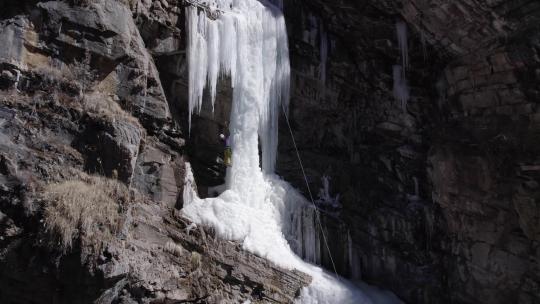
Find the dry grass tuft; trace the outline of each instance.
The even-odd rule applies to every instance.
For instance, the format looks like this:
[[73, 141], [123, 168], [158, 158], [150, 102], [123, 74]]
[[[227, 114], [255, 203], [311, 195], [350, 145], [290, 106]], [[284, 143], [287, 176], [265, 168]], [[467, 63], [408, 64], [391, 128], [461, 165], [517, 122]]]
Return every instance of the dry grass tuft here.
[[202, 257], [199, 253], [194, 251], [191, 255], [191, 267], [192, 267], [191, 271], [195, 271], [201, 267]]
[[164, 251], [174, 255], [178, 257], [184, 256], [185, 255], [185, 251], [183, 247], [171, 241], [168, 241], [165, 246], [164, 249]]
[[137, 126], [141, 126], [138, 120], [129, 113], [125, 111], [122, 107], [109, 96], [99, 93], [95, 92], [85, 96], [83, 103], [84, 110], [88, 113], [96, 115], [108, 121], [123, 120], [131, 123]]
[[46, 230], [57, 240], [62, 250], [67, 252], [73, 245], [73, 240], [80, 239], [81, 247], [93, 249], [95, 253], [100, 250], [102, 245], [113, 238], [118, 229], [121, 207], [129, 200], [129, 191], [125, 185], [115, 180], [94, 176], [82, 176], [80, 180], [72, 180], [51, 184], [45, 187], [42, 197], [45, 203], [44, 210], [44, 222]]

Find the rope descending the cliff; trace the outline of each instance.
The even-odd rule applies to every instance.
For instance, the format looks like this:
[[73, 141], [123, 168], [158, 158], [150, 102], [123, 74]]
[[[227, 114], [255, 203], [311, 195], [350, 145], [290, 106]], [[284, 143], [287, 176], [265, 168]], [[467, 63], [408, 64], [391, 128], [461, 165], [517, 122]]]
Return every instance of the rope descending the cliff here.
[[312, 204], [315, 209], [316, 216], [316, 220], [321, 231], [323, 238], [324, 243], [329, 255], [332, 266], [337, 279], [340, 280], [340, 276], [339, 275], [330, 250], [325, 232], [323, 228], [322, 223], [320, 217], [320, 211], [314, 201], [313, 195], [307, 178], [303, 164], [292, 129], [287, 112], [283, 104], [282, 103], [282, 108], [287, 124], [296, 153], [299, 163], [309, 195]]

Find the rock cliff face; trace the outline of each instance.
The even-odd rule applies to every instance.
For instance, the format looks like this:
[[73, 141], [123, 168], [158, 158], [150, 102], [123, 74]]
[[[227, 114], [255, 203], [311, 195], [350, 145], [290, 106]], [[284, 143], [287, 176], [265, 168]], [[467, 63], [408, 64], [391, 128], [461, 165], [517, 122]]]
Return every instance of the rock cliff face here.
[[[312, 191], [317, 194], [324, 176], [330, 177], [329, 197], [339, 196], [339, 206], [324, 205], [324, 190], [320, 197], [324, 225], [339, 273], [390, 289], [408, 303], [540, 303], [540, 226], [538, 141], [540, 133], [539, 93], [540, 3], [532, 0], [495, 1], [477, 0], [436, 1], [410, 0], [285, 1], [293, 75], [290, 120]], [[213, 195], [208, 189], [223, 182], [224, 171], [218, 134], [227, 128], [231, 97], [227, 84], [219, 88], [215, 111], [205, 107], [188, 132], [184, 6], [189, 4], [180, 0], [140, 1], [38, 1], [0, 2], [0, 155], [0, 302], [5, 303], [110, 303], [241, 302], [248, 299], [287, 304], [310, 279], [300, 273], [285, 271], [241, 250], [238, 244], [216, 240], [211, 232], [191, 225], [174, 210], [181, 208], [185, 159], [191, 161], [201, 196]], [[91, 236], [78, 220], [72, 250], [62, 250], [57, 230], [49, 227], [47, 185], [76, 181], [89, 183], [88, 173], [131, 188], [119, 201], [116, 225], [106, 228], [116, 237], [88, 244], [82, 241]], [[399, 20], [408, 24], [409, 66], [406, 71], [411, 97], [405, 107], [393, 95], [393, 66], [403, 64], [395, 29]], [[307, 193], [288, 130], [281, 128], [277, 173]], [[330, 266], [328, 253], [323, 251], [323, 264]], [[108, 225], [92, 225], [101, 232]]]
[[[326, 225], [332, 240], [333, 255], [338, 257], [340, 272], [390, 288], [409, 303], [534, 303], [540, 301], [539, 205], [537, 200], [538, 110], [538, 34], [535, 28], [540, 16], [540, 7], [537, 1], [365, 1], [313, 1], [303, 4], [286, 0], [294, 74], [291, 119], [312, 189], [323, 188], [321, 176], [330, 176], [331, 196], [340, 195], [341, 209], [328, 208]], [[409, 81], [411, 96], [405, 111], [393, 95], [393, 65], [401, 64], [395, 23], [401, 20], [407, 22], [409, 35], [409, 68], [406, 73]], [[282, 132], [279, 172], [298, 187], [305, 189], [288, 133]]]
[[241, 303], [248, 300], [264, 303], [291, 303], [298, 293], [311, 279], [302, 273], [281, 269], [258, 257], [242, 250], [240, 244], [216, 239], [213, 232], [193, 225], [180, 215], [184, 177], [185, 141], [179, 120], [174, 120], [176, 107], [165, 95], [160, 74], [156, 66], [163, 56], [180, 51], [180, 33], [185, 28], [177, 23], [183, 9], [182, 3], [103, 1], [43, 1], [1, 2], [0, 7], [0, 151], [0, 303]]

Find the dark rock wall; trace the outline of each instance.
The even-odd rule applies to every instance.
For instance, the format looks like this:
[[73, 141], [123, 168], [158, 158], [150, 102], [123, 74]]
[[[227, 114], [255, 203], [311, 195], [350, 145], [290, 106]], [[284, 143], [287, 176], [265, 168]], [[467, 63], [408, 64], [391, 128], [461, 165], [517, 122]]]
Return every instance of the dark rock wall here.
[[[291, 20], [289, 24], [293, 69], [293, 96], [290, 115], [295, 135], [306, 169], [312, 192], [318, 193], [323, 175], [330, 176], [330, 189], [333, 196], [339, 194], [342, 208], [326, 208], [325, 224], [338, 270], [349, 277], [361, 277], [369, 282], [388, 287], [410, 302], [425, 302], [424, 297], [441, 297], [444, 268], [442, 257], [436, 253], [440, 250], [438, 225], [445, 225], [439, 210], [429, 199], [431, 189], [428, 183], [426, 165], [432, 116], [437, 114], [436, 94], [427, 84], [438, 76], [436, 68], [441, 64], [439, 56], [428, 45], [424, 56], [421, 38], [410, 34], [410, 69], [408, 73], [412, 95], [405, 113], [400, 102], [395, 100], [392, 90], [392, 66], [401, 62], [395, 29], [399, 16], [368, 4], [358, 5], [313, 4], [285, 10]], [[278, 172], [301, 189], [305, 187], [289, 136], [285, 129], [281, 134], [280, 154]], [[325, 30], [329, 41], [326, 83], [321, 75], [321, 39]], [[322, 263], [331, 266], [327, 254]], [[415, 195], [415, 179], [419, 186], [419, 193]]]
[[[539, 270], [538, 203], [535, 199], [538, 126], [537, 119], [538, 49], [537, 21], [540, 15], [538, 2], [531, 1], [312, 1], [308, 3], [285, 1], [289, 25], [294, 92], [290, 117], [313, 193], [322, 187], [321, 176], [331, 176], [331, 195], [340, 194], [341, 209], [326, 208], [324, 220], [338, 270], [346, 275], [355, 276], [391, 289], [409, 303], [534, 303], [540, 301]], [[395, 27], [397, 20], [404, 20], [408, 23], [410, 67], [407, 72], [412, 95], [405, 112], [392, 93], [392, 65], [401, 64]], [[278, 172], [307, 193], [288, 133], [282, 130]], [[321, 77], [321, 41], [328, 34], [328, 60], [325, 77]], [[331, 267], [327, 256], [323, 263]]]
[[[538, 223], [538, 207], [535, 201], [534, 126], [536, 73], [535, 24], [538, 14], [537, 4], [532, 1], [489, 2], [477, 1], [434, 2], [430, 1], [285, 1], [293, 75], [290, 119], [315, 199], [322, 185], [321, 176], [329, 175], [331, 196], [339, 195], [342, 208], [324, 207], [323, 220], [339, 273], [389, 288], [410, 303], [535, 302], [538, 298], [538, 236], [531, 232]], [[194, 116], [186, 150], [192, 162], [201, 196], [208, 195], [206, 188], [222, 183], [224, 171], [219, 159], [222, 147], [217, 137], [228, 121], [231, 94], [225, 82], [219, 92], [215, 113], [207, 104], [200, 116]], [[167, 96], [184, 131], [187, 127], [185, 54], [162, 48], [154, 53]], [[393, 95], [392, 66], [402, 62], [394, 24], [401, 19], [408, 24], [410, 66], [406, 73], [412, 94], [405, 111]], [[308, 194], [291, 141], [282, 116], [278, 173]], [[148, 35], [147, 45], [164, 46], [176, 30], [163, 31], [164, 25], [158, 21], [160, 30]], [[183, 27], [183, 14], [177, 11], [174, 24]], [[323, 264], [331, 269], [329, 254], [323, 250]], [[327, 46], [327, 64], [321, 62], [325, 55], [324, 40]], [[160, 12], [155, 2], [149, 11]], [[184, 41], [173, 38], [182, 48]]]

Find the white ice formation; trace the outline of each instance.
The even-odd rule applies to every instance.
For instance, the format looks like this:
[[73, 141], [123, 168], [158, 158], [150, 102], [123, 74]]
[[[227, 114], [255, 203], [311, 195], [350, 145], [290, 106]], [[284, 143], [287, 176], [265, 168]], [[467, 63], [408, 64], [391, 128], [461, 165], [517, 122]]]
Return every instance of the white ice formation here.
[[[357, 285], [328, 273], [321, 268], [303, 261], [295, 252], [314, 264], [320, 262], [321, 247], [314, 209], [298, 191], [274, 174], [278, 134], [278, 115], [281, 109], [287, 111], [289, 96], [290, 70], [287, 34], [280, 0], [272, 3], [261, 0], [216, 0], [207, 4], [207, 8], [203, 10], [194, 6], [187, 6], [189, 74], [189, 104], [190, 114], [201, 109], [205, 87], [214, 101], [218, 78], [224, 75], [231, 76], [233, 91], [233, 101], [229, 128], [232, 152], [232, 166], [227, 169], [226, 190], [216, 198], [200, 199], [197, 195], [195, 183], [189, 164], [187, 164], [184, 194], [184, 213], [196, 223], [211, 226], [222, 238], [241, 241], [245, 249], [266, 258], [280, 266], [289, 269], [295, 268], [312, 276], [313, 280], [311, 285], [303, 289], [298, 302], [314, 304], [333, 303], [351, 304], [374, 303], [399, 303], [393, 296], [367, 288], [362, 291]], [[262, 160], [259, 156], [259, 142], [262, 149]]]

